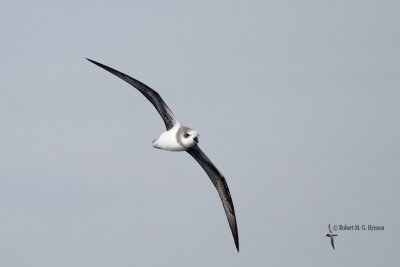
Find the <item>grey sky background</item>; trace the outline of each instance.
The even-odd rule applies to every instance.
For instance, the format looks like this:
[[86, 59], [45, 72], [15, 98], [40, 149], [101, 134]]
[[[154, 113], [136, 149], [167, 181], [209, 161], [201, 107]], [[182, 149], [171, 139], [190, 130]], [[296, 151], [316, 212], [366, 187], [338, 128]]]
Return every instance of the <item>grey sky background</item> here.
[[[400, 237], [399, 195], [400, 161], [400, 36], [399, 1], [108, 1], [7, 1], [2, 1], [0, 12], [0, 64], [1, 76], [0, 99], [0, 266], [364, 266], [397, 266]], [[157, 90], [181, 122], [199, 131], [201, 147], [227, 178], [237, 213], [241, 252], [237, 253], [218, 195], [201, 167], [187, 153], [173, 153], [153, 149], [150, 142], [164, 130], [162, 120], [148, 101], [132, 87], [87, 61], [83, 57], [89, 57], [133, 76]], [[339, 231], [334, 252], [326, 236], [328, 223], [384, 225], [385, 230], [377, 232]]]

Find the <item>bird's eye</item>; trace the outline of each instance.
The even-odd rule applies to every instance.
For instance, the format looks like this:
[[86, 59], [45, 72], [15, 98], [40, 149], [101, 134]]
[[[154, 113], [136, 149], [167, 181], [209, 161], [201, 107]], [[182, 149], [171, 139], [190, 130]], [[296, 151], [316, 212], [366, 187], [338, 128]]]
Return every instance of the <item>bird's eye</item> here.
[[185, 133], [184, 136], [184, 138], [188, 138], [190, 135], [187, 133]]

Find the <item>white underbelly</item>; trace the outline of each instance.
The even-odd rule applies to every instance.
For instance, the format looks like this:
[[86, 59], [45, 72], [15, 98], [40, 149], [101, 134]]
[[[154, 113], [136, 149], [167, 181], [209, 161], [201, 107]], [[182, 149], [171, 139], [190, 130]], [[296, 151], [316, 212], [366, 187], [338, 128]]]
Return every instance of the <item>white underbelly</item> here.
[[169, 131], [162, 133], [159, 138], [153, 142], [153, 147], [160, 149], [172, 151], [185, 151], [186, 149], [183, 145], [178, 142], [176, 135], [176, 129], [172, 129]]
[[156, 148], [163, 149], [163, 150], [176, 151], [184, 151], [186, 150], [182, 145], [175, 141], [174, 141], [167, 139], [169, 140], [159, 140], [159, 141]]

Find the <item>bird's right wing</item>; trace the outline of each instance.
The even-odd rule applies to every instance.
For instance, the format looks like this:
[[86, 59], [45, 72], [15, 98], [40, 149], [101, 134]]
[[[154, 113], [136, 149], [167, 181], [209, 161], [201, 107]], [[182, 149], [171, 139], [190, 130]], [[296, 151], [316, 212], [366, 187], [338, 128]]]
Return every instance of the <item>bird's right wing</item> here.
[[90, 59], [86, 58], [87, 60], [104, 69], [115, 75], [128, 83], [140, 91], [153, 105], [157, 110], [164, 122], [167, 130], [171, 129], [176, 123], [179, 123], [169, 108], [158, 93], [143, 83], [125, 74], [107, 66]]

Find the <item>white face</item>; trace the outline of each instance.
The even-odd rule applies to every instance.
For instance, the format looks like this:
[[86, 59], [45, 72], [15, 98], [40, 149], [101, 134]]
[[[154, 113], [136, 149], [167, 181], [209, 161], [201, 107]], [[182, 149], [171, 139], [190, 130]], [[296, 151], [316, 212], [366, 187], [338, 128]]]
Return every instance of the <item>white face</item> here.
[[185, 148], [189, 148], [197, 144], [198, 143], [199, 133], [196, 131], [192, 129], [185, 127], [181, 127], [181, 129], [179, 129], [177, 134], [178, 142], [182, 144]]

